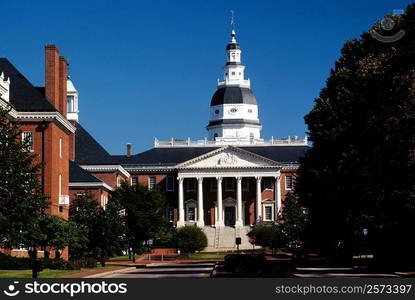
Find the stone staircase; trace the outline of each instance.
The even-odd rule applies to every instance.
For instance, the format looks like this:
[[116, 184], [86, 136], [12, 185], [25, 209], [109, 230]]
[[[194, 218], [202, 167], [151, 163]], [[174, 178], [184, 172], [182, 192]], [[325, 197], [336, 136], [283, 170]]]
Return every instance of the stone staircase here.
[[208, 247], [203, 251], [223, 251], [236, 250], [237, 248], [235, 241], [235, 237], [241, 237], [241, 244], [239, 248], [242, 250], [245, 249], [251, 249], [252, 247], [246, 234], [249, 232], [250, 228], [249, 226], [239, 227], [228, 227], [228, 226], [213, 228], [214, 227], [205, 226], [203, 229], [207, 236], [208, 240]]

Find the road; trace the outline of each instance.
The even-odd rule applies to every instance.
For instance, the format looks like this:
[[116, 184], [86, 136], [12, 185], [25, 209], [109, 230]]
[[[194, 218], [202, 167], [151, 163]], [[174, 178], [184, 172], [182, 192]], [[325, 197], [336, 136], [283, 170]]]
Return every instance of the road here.
[[158, 263], [150, 264], [132, 270], [116, 272], [106, 276], [101, 278], [198, 278], [209, 277], [214, 267], [215, 263], [213, 262], [196, 262], [194, 263]]

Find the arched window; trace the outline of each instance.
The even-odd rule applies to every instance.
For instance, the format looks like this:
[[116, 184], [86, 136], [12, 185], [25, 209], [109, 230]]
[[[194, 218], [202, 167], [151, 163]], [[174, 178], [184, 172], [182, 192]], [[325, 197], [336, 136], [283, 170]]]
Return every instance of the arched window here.
[[215, 141], [218, 136], [218, 134], [216, 132], [213, 137], [214, 137], [214, 139]]

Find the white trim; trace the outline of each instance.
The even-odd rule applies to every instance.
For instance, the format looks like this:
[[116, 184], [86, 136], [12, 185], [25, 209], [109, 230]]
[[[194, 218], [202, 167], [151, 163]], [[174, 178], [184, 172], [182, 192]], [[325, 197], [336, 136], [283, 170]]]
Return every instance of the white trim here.
[[[289, 191], [293, 190], [294, 184], [294, 179], [292, 175], [286, 175], [284, 176], [285, 190]], [[289, 188], [287, 188], [287, 177], [290, 177], [291, 179], [291, 187]]]
[[83, 187], [87, 188], [88, 187], [93, 188], [97, 188], [101, 187], [106, 189], [110, 191], [113, 191], [113, 188], [104, 182], [71, 182], [67, 185], [71, 188]]
[[43, 120], [52, 121], [56, 119], [59, 123], [65, 127], [69, 132], [73, 133], [76, 131], [76, 127], [71, 124], [62, 114], [56, 111], [54, 112], [21, 112], [17, 111], [17, 116], [15, 117], [21, 120], [19, 121], [34, 121]]
[[[264, 203], [262, 203], [263, 214], [262, 212], [263, 217], [263, 221], [274, 221], [274, 207], [273, 203], [271, 203], [268, 201]], [[271, 207], [271, 219], [266, 219], [266, 207]], [[269, 200], [268, 198], [267, 200]], [[272, 199], [271, 201], [273, 201]]]
[[129, 177], [130, 175], [130, 173], [125, 170], [121, 165], [81, 165], [79, 166], [86, 170], [92, 172], [112, 172], [117, 171], [124, 175], [125, 177]]

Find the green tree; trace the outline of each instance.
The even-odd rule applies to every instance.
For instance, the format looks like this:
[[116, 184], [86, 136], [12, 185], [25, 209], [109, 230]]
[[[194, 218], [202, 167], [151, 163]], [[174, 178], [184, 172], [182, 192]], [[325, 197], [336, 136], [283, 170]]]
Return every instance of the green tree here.
[[116, 200], [110, 199], [106, 208], [102, 208], [96, 200], [88, 193], [76, 197], [71, 203], [69, 212], [73, 243], [71, 241], [70, 254], [71, 258], [95, 257], [104, 266], [105, 260], [112, 256], [117, 255], [125, 248], [124, 240], [125, 238], [124, 224], [121, 214], [121, 208]]
[[176, 246], [181, 252], [182, 254], [187, 255], [193, 253], [197, 251], [201, 251], [207, 247], [207, 239], [206, 235], [202, 229], [196, 226], [184, 226], [177, 229], [174, 238]]
[[149, 190], [141, 185], [130, 186], [124, 181], [119, 188], [112, 193], [112, 198], [120, 203], [120, 205], [124, 208], [126, 232], [126, 239], [128, 242], [128, 247], [132, 249], [134, 253], [137, 253], [142, 247], [145, 242], [150, 239], [157, 239], [159, 235], [163, 233], [167, 225], [166, 218], [166, 203], [164, 195], [158, 191]]
[[306, 221], [306, 216], [303, 209], [294, 193], [290, 192], [284, 199], [284, 207], [282, 211], [281, 215], [279, 219], [280, 226], [284, 236], [285, 244], [288, 248], [293, 249], [302, 245], [303, 238]]
[[284, 236], [280, 225], [260, 225], [256, 226], [249, 231], [247, 235], [255, 240], [254, 244], [260, 246], [264, 248], [268, 248], [274, 250], [280, 248], [284, 246]]
[[[21, 135], [20, 124], [14, 120], [9, 116], [8, 111], [0, 107], [0, 247], [7, 248], [22, 246], [33, 249], [41, 245], [45, 239], [45, 235], [42, 231], [41, 222], [49, 205], [47, 197], [42, 193], [42, 189], [39, 180], [39, 175], [42, 165], [36, 162], [36, 154], [32, 154], [29, 150], [29, 145], [28, 141], [21, 141]], [[36, 257], [36, 251], [32, 251], [33, 256]]]
[[368, 229], [368, 238], [370, 246], [378, 258], [389, 258], [395, 260], [402, 258], [413, 259], [414, 243], [410, 237], [415, 226], [415, 133], [415, 83], [415, 43], [415, 4], [410, 4], [402, 16], [388, 16], [396, 24], [391, 32], [383, 32], [379, 22], [371, 29], [385, 35], [406, 32], [402, 38], [392, 43], [383, 43], [373, 38], [370, 32], [363, 33], [360, 39], [354, 39], [346, 42], [334, 67], [312, 110], [305, 118], [309, 131], [309, 140], [314, 144], [301, 162], [296, 190], [302, 204], [309, 210], [307, 233], [309, 244], [324, 253], [333, 254], [340, 246], [350, 255], [355, 248], [355, 242], [361, 237], [363, 228]]
[[68, 222], [58, 216], [54, 215], [43, 215], [40, 221], [40, 229], [43, 234], [44, 240], [40, 241], [40, 245], [44, 247], [45, 251], [45, 256], [47, 257], [49, 256], [48, 247], [53, 248], [56, 252], [58, 258], [59, 256], [59, 250], [62, 250], [70, 244], [70, 231]]

